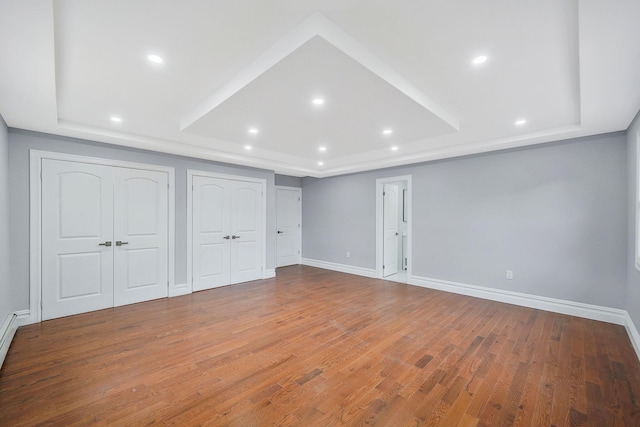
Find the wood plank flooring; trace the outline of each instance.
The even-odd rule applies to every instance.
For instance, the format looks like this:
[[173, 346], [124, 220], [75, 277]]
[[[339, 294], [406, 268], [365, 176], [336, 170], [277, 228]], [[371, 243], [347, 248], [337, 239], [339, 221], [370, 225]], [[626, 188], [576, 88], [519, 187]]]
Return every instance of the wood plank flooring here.
[[48, 321], [19, 329], [0, 373], [0, 426], [152, 425], [309, 426], [368, 425], [407, 426], [640, 426], [640, 365], [624, 329], [620, 326], [411, 286], [306, 267], [295, 266], [279, 269], [276, 278]]

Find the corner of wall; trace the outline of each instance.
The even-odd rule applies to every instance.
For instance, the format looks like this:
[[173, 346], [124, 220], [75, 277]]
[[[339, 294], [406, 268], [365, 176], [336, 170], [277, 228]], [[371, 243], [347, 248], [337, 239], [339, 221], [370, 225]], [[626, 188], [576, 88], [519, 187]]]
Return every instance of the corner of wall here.
[[634, 349], [639, 361], [640, 361], [640, 334], [628, 312], [626, 312], [626, 319], [625, 326], [632, 345]]

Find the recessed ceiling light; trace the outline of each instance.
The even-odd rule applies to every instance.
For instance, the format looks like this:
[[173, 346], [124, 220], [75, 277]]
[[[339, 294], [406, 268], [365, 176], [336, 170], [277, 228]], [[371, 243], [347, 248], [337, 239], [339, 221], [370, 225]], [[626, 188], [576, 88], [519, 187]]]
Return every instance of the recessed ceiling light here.
[[384, 129], [382, 132], [383, 135], [388, 135], [392, 134], [393, 130], [391, 129]]
[[156, 64], [160, 64], [164, 63], [164, 59], [161, 57], [155, 54], [151, 54], [147, 56], [147, 59], [151, 62], [155, 63]]
[[252, 146], [250, 145], [246, 145], [245, 144], [244, 149], [248, 151], [251, 150], [252, 150]]
[[488, 59], [488, 57], [484, 55], [482, 55], [475, 57], [472, 61], [472, 63], [475, 65], [479, 65], [485, 63]]
[[320, 161], [317, 162], [318, 166], [323, 166], [324, 164], [324, 162]]
[[325, 146], [321, 146], [317, 149], [321, 152], [325, 152], [327, 149], [327, 147]]
[[515, 121], [515, 125], [520, 126], [521, 126], [527, 123], [527, 120], [523, 119], [518, 119], [520, 120]]
[[248, 128], [248, 132], [253, 135], [258, 134], [258, 129], [254, 128], [250, 128], [249, 130]]
[[392, 151], [396, 151], [400, 148], [397, 146], [392, 146], [391, 149]]
[[120, 123], [122, 122], [122, 118], [117, 116], [112, 116], [111, 115], [110, 120], [115, 123]]
[[316, 98], [312, 100], [312, 103], [315, 105], [323, 105], [325, 101], [323, 98]]

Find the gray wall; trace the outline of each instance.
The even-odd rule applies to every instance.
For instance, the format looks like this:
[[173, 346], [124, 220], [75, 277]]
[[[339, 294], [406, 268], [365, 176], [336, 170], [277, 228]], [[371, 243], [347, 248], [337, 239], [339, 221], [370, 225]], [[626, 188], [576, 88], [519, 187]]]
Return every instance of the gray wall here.
[[[375, 179], [385, 176], [401, 175], [401, 172], [388, 174], [383, 171], [372, 172], [320, 179], [304, 177], [303, 184], [302, 222], [303, 226], [302, 247], [302, 257], [307, 258], [375, 269], [375, 227], [376, 223], [375, 212]], [[346, 257], [347, 250], [351, 253], [351, 258]]]
[[302, 188], [302, 177], [297, 177], [285, 175], [281, 175], [275, 174], [275, 185]]
[[191, 169], [266, 179], [267, 183], [267, 245], [266, 256], [268, 269], [275, 268], [275, 199], [274, 172], [158, 153], [125, 148], [112, 145], [14, 129], [9, 129], [9, 153], [10, 165], [9, 170], [11, 186], [10, 200], [11, 242], [12, 246], [11, 281], [14, 285], [14, 297], [19, 309], [27, 309], [29, 304], [29, 150], [33, 149], [56, 152], [174, 167], [176, 182], [175, 202], [176, 206], [175, 227], [176, 240], [175, 255], [175, 280], [177, 284], [186, 283], [186, 237], [186, 170]]
[[0, 326], [4, 321], [7, 315], [12, 312], [17, 310], [21, 307], [15, 304], [11, 293], [10, 266], [9, 217], [8, 213], [9, 199], [9, 167], [8, 144], [8, 132], [6, 124], [0, 115]]
[[[447, 280], [612, 307], [628, 309], [636, 325], [640, 324], [640, 272], [634, 269], [635, 213], [635, 134], [640, 128], [637, 118], [628, 133], [607, 134], [524, 149], [440, 161], [323, 179], [275, 176], [273, 172], [119, 147], [98, 143], [12, 129], [8, 133], [9, 167], [4, 167], [0, 176], [0, 278], [0, 317], [11, 311], [28, 308], [29, 294], [29, 211], [28, 194], [29, 148], [168, 166], [176, 168], [176, 283], [186, 282], [186, 168], [267, 179], [267, 268], [275, 266], [275, 184], [294, 186], [301, 181], [304, 192], [303, 215], [303, 257], [375, 269], [375, 179], [410, 174], [413, 178], [413, 275]], [[0, 125], [0, 164], [7, 164], [7, 126]], [[505, 280], [505, 269], [514, 270], [514, 280]], [[9, 280], [8, 267], [9, 239], [11, 243], [11, 271]], [[11, 190], [8, 195], [7, 169]], [[627, 186], [627, 167], [631, 185]], [[11, 226], [8, 240], [7, 231], [9, 221]]]
[[628, 161], [628, 241], [627, 274], [628, 279], [626, 296], [627, 306], [626, 308], [637, 329], [640, 328], [640, 273], [635, 266], [635, 244], [636, 222], [636, 200], [638, 192], [637, 183], [637, 172], [638, 134], [640, 131], [640, 111], [627, 131], [628, 153], [627, 157]]
[[[626, 284], [626, 237], [627, 229], [626, 136], [620, 132], [508, 151], [368, 172], [319, 180], [303, 178], [303, 257], [375, 269], [375, 179], [410, 174], [413, 178], [413, 275], [445, 280], [617, 308], [625, 308]], [[514, 271], [514, 280], [505, 280], [506, 269]]]

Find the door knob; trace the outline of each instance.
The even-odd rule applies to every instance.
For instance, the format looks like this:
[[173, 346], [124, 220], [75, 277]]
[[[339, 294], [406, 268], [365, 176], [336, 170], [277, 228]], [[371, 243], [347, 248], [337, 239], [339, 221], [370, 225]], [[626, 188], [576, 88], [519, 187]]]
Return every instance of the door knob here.
[[227, 239], [226, 240], [230, 239], [230, 235], [225, 235], [227, 236], [223, 236], [223, 239]]
[[233, 239], [237, 239], [241, 237], [241, 236], [236, 235], [232, 235], [231, 238]]
[[120, 246], [129, 244], [129, 242], [121, 241], [116, 241], [116, 246]]
[[99, 246], [104, 246], [108, 247], [112, 246], [112, 242], [111, 241], [107, 241], [103, 243], [99, 243]]
[[281, 234], [284, 232], [279, 230], [278, 229], [277, 234]]

